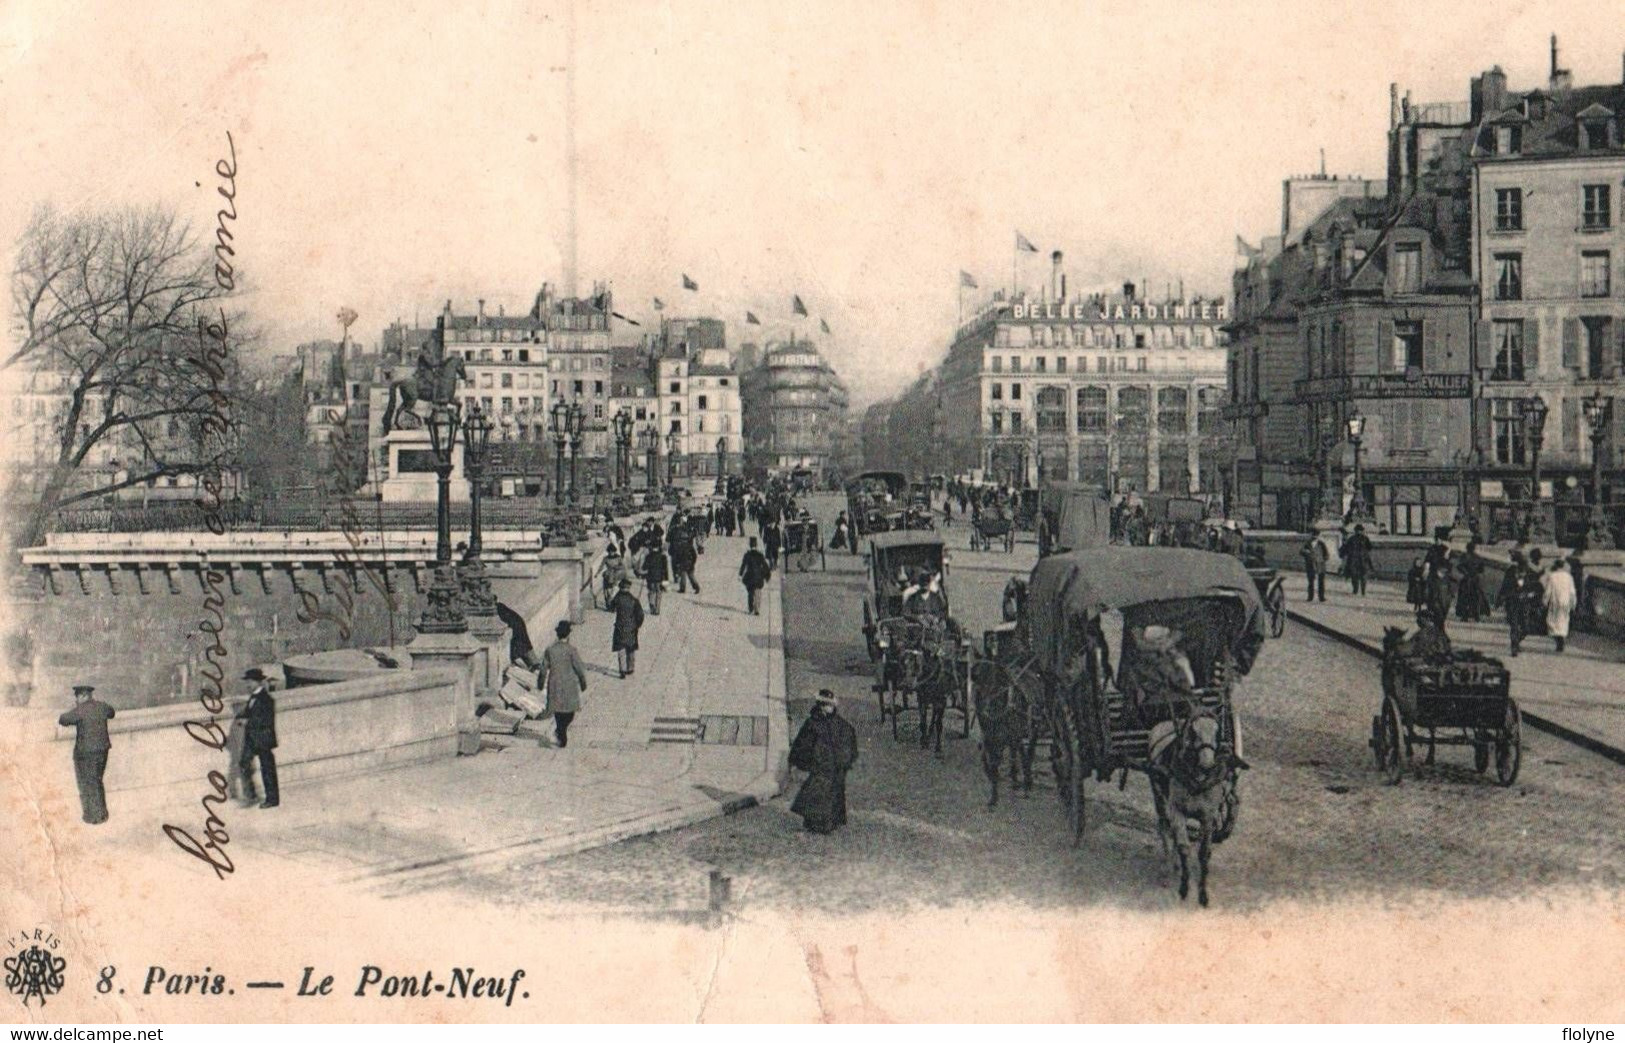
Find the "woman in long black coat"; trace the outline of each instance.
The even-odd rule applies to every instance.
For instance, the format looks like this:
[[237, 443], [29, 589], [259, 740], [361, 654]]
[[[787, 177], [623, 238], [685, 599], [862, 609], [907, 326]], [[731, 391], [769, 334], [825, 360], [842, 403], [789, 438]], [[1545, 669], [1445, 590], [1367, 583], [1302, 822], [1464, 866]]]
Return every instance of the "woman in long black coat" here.
[[820, 691], [812, 712], [796, 736], [790, 752], [790, 766], [810, 773], [791, 807], [792, 813], [802, 815], [806, 829], [814, 833], [827, 834], [846, 822], [845, 776], [857, 759], [857, 742], [854, 728], [838, 714], [835, 697], [829, 689]]

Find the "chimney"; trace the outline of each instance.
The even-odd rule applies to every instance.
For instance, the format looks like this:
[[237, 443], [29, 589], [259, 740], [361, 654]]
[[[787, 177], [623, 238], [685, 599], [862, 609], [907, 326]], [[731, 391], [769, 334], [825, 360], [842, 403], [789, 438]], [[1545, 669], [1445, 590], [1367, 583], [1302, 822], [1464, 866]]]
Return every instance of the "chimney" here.
[[[1480, 98], [1483, 108], [1482, 116], [1490, 116], [1505, 107], [1507, 94], [1507, 76], [1498, 64], [1482, 75]], [[1475, 121], [1480, 117], [1475, 115]]]
[[1390, 88], [1390, 129], [1392, 130], [1398, 127], [1400, 119], [1400, 113], [1397, 83], [1391, 81]]
[[1560, 94], [1569, 91], [1572, 87], [1572, 76], [1571, 71], [1558, 67], [1559, 55], [1556, 34], [1551, 34], [1551, 50], [1549, 90], [1554, 94]]
[[1052, 267], [1052, 286], [1054, 297], [1057, 302], [1065, 302], [1065, 277], [1062, 269], [1063, 253], [1059, 250], [1054, 250], [1051, 255]]
[[1135, 284], [1132, 282], [1125, 282], [1123, 285], [1123, 295], [1126, 302], [1132, 302], [1135, 297]]
[[485, 313], [485, 299], [478, 299], [477, 306], [476, 325], [483, 324]]

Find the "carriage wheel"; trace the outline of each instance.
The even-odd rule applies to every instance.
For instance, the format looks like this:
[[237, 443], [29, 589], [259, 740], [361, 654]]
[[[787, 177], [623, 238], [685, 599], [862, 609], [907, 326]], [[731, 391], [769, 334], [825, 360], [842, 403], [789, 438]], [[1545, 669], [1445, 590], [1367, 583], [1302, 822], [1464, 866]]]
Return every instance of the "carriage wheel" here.
[[902, 693], [893, 685], [889, 685], [887, 692], [891, 722], [891, 730], [894, 741], [900, 741], [899, 728], [899, 720], [906, 700], [902, 698]]
[[1397, 785], [1403, 777], [1405, 764], [1405, 738], [1402, 733], [1401, 716], [1396, 702], [1391, 698], [1385, 698], [1382, 709], [1382, 731], [1381, 766], [1389, 784]]
[[1056, 778], [1058, 795], [1067, 813], [1067, 826], [1073, 848], [1080, 846], [1086, 820], [1083, 789], [1084, 766], [1082, 760], [1079, 728], [1070, 707], [1064, 700], [1058, 703], [1055, 719], [1056, 734], [1051, 748], [1052, 770]]
[[1269, 615], [1270, 635], [1274, 638], [1279, 638], [1283, 635], [1286, 622], [1286, 609], [1284, 584], [1278, 583], [1271, 588], [1268, 596], [1267, 609]]
[[1521, 763], [1521, 714], [1515, 701], [1508, 699], [1506, 719], [1501, 736], [1496, 740], [1495, 761], [1498, 781], [1503, 786], [1511, 786], [1517, 779]]
[[880, 657], [880, 652], [876, 637], [876, 632], [871, 608], [867, 601], [864, 601], [862, 606], [863, 622], [863, 630], [866, 640], [868, 656], [871, 662], [877, 662]]
[[972, 719], [975, 712], [975, 700], [971, 674], [973, 663], [972, 653], [969, 649], [965, 649], [963, 655], [964, 678], [963, 693], [963, 719], [961, 739], [970, 739]]

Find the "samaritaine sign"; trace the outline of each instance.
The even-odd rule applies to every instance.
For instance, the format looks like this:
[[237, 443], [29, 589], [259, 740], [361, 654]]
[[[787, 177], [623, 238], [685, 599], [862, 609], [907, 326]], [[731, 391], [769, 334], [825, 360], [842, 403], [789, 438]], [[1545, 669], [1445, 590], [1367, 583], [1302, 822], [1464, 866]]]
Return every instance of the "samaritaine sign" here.
[[1012, 305], [1011, 318], [1030, 320], [1105, 321], [1161, 320], [1166, 321], [1222, 321], [1228, 319], [1228, 305], [1224, 302], [1141, 304], [1107, 306], [1064, 302], [1020, 303]]

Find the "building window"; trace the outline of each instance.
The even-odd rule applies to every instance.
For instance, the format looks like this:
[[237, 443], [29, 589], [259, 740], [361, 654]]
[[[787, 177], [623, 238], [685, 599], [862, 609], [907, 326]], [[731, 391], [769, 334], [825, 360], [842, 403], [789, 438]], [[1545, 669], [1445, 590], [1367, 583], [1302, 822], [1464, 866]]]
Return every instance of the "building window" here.
[[489, 372], [480, 373], [479, 380], [479, 387], [486, 389], [493, 387], [493, 374]]
[[506, 372], [501, 373], [500, 386], [503, 388], [513, 388], [513, 374]]
[[1147, 345], [1147, 340], [1146, 335], [1142, 332], [1136, 332], [1134, 335], [1134, 346], [1138, 349], [1144, 349]]
[[1393, 252], [1393, 285], [1396, 293], [1413, 293], [1421, 290], [1421, 249], [1419, 244], [1395, 245]]
[[1500, 126], [1495, 129], [1495, 150], [1498, 155], [1517, 155], [1521, 150], [1521, 126]]
[[1021, 392], [1023, 387], [1019, 384], [1012, 384], [1010, 387], [1011, 394], [1010, 396], [1012, 400], [1020, 400], [1022, 396]]
[[1491, 380], [1508, 381], [1520, 381], [1524, 380], [1523, 320], [1498, 320], [1493, 323], [1493, 342], [1495, 350], [1495, 366], [1491, 376]]
[[513, 361], [513, 349], [502, 349], [501, 355], [502, 361]]
[[1018, 411], [1010, 413], [1011, 425], [1011, 433], [1019, 435], [1023, 432], [1023, 414]]
[[[1109, 371], [1109, 359], [1105, 356], [1097, 356], [1096, 373], [1105, 373]], [[1080, 370], [1083, 368], [1080, 365]]]
[[991, 372], [996, 373], [1002, 373], [1002, 357], [998, 356], [991, 356]]
[[594, 380], [594, 392], [595, 396], [602, 396], [604, 393], [604, 381], [600, 380]]
[[1605, 184], [1582, 185], [1582, 227], [1587, 230], [1604, 229], [1611, 227], [1610, 185]]
[[1587, 149], [1604, 149], [1610, 147], [1610, 124], [1608, 120], [1587, 120], [1582, 123], [1583, 135], [1583, 147]]
[[1067, 408], [1067, 395], [1065, 389], [1058, 387], [1044, 387], [1037, 392], [1036, 401], [1037, 412], [1036, 416], [1037, 430], [1041, 433], [1066, 434], [1068, 429]]
[[1608, 346], [1612, 339], [1612, 323], [1609, 317], [1587, 317], [1582, 319], [1586, 341], [1586, 359], [1585, 374], [1587, 380], [1604, 380]]
[[1526, 450], [1524, 434], [1524, 426], [1517, 399], [1492, 399], [1491, 415], [1495, 438], [1495, 458], [1498, 465], [1522, 465], [1526, 463]]
[[501, 398], [501, 413], [506, 414], [513, 412], [513, 397], [506, 396]]
[[1108, 393], [1105, 387], [1092, 386], [1079, 389], [1077, 393], [1078, 429], [1080, 433], [1106, 431], [1108, 424]]
[[1403, 372], [1410, 369], [1420, 370], [1423, 365], [1423, 323], [1419, 321], [1395, 321], [1393, 328], [1393, 369]]
[[700, 395], [697, 399], [697, 408], [702, 411], [707, 410], [708, 408], [708, 396], [704, 395]]
[[1062, 356], [1056, 358], [1056, 372], [1060, 374], [1065, 374], [1068, 370], [1067, 365], [1068, 361], [1066, 357]]
[[1037, 356], [1034, 361], [1034, 372], [1041, 374], [1046, 373], [1046, 358], [1043, 356]]
[[990, 394], [991, 400], [998, 401], [1003, 399], [1003, 385], [999, 383], [992, 383]]
[[1022, 370], [1020, 356], [1010, 356], [1010, 373], [1020, 373]]
[[1136, 364], [1135, 368], [1137, 372], [1145, 372], [1147, 369], [1147, 361], [1146, 357], [1142, 356], [1136, 359]]
[[1581, 256], [1581, 297], [1607, 297], [1610, 293], [1610, 254], [1606, 251], [1584, 251]]
[[523, 362], [530, 362], [530, 353], [528, 349], [520, 349], [518, 352], [518, 361]]
[[1188, 393], [1186, 389], [1177, 387], [1165, 387], [1157, 390], [1156, 396], [1157, 406], [1157, 429], [1162, 434], [1183, 436], [1188, 434]]
[[680, 382], [676, 381], [672, 381], [669, 385], [669, 392], [673, 394], [681, 394], [681, 389]]
[[1496, 276], [1495, 300], [1522, 300], [1521, 253], [1496, 253], [1494, 257]]
[[991, 433], [997, 435], [1003, 433], [1003, 414], [1000, 412], [994, 412], [991, 417]]
[[670, 423], [670, 433], [682, 434], [681, 420], [673, 419]]
[[1498, 231], [1523, 231], [1523, 196], [1521, 188], [1503, 188], [1496, 190], [1496, 222], [1495, 226]]

